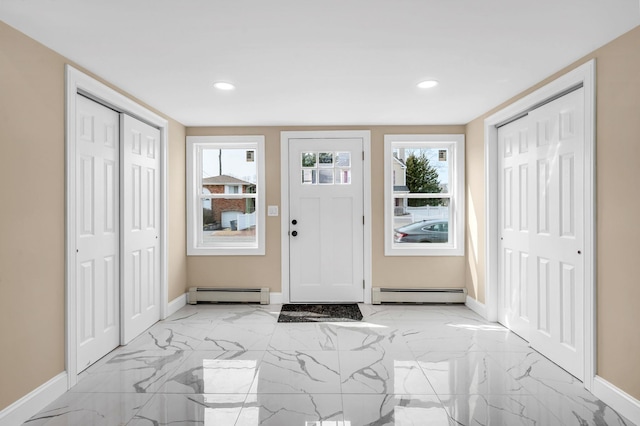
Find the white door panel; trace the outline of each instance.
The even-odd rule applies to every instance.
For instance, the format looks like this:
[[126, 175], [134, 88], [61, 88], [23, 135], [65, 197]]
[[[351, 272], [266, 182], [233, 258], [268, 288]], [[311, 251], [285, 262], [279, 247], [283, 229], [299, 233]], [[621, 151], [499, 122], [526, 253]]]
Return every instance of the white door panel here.
[[525, 117], [500, 128], [498, 137], [501, 175], [500, 184], [500, 213], [499, 224], [501, 232], [500, 251], [500, 269], [499, 316], [500, 321], [528, 341], [530, 328], [529, 311], [529, 276], [530, 266], [528, 216], [529, 197], [528, 158], [528, 122]]
[[77, 230], [76, 252], [77, 318], [77, 371], [80, 372], [118, 346], [120, 341], [119, 278], [119, 133], [119, 118], [117, 113], [80, 95], [76, 95], [77, 113], [77, 153], [76, 178], [78, 191], [76, 204]]
[[123, 199], [131, 201], [124, 203], [122, 211], [122, 234], [123, 246], [122, 261], [123, 323], [122, 343], [127, 343], [159, 320], [160, 314], [160, 227], [160, 134], [159, 130], [122, 113], [121, 117], [122, 141], [122, 187]]
[[[364, 297], [363, 284], [364, 269], [363, 226], [363, 182], [362, 139], [292, 139], [289, 144], [290, 198], [290, 301], [295, 302], [362, 302]], [[310, 167], [303, 167], [303, 154], [313, 154], [316, 162]]]
[[584, 234], [583, 187], [584, 142], [583, 105], [583, 91], [582, 88], [529, 113], [532, 139], [535, 143], [530, 164], [535, 167], [535, 196], [538, 200], [537, 207], [532, 210], [532, 221], [535, 226], [531, 236], [531, 250], [536, 253], [536, 267], [533, 271], [535, 284], [532, 288], [532, 296], [538, 301], [536, 310], [532, 312], [533, 327], [530, 340], [531, 345], [578, 378], [583, 379], [583, 355], [584, 349], [583, 332], [584, 268], [582, 252]]
[[533, 347], [580, 379], [583, 379], [584, 348], [582, 323], [584, 304], [584, 267], [582, 249], [584, 234], [583, 198], [584, 130], [583, 117], [584, 91], [580, 89], [533, 110], [526, 116], [500, 128], [498, 132], [500, 163], [500, 204], [499, 208], [500, 250], [499, 320], [531, 343]]

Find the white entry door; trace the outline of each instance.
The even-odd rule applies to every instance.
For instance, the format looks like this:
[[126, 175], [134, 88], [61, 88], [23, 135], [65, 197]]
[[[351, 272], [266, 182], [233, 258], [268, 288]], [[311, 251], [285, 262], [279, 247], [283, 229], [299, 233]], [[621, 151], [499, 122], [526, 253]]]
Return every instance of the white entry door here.
[[362, 302], [364, 298], [363, 195], [363, 143], [361, 139], [289, 139], [289, 180], [290, 290], [290, 302]]
[[76, 185], [77, 189], [76, 204], [76, 254], [77, 334], [77, 371], [80, 372], [118, 346], [120, 342], [119, 218], [119, 114], [80, 95], [76, 95], [77, 112], [76, 127]]
[[583, 121], [584, 91], [580, 89], [532, 111], [526, 117], [499, 129], [499, 152], [502, 158], [500, 185], [500, 221], [501, 226], [500, 259], [501, 321], [529, 340], [531, 346], [578, 378], [583, 380], [584, 360], [584, 262], [582, 252], [584, 237], [584, 125]]
[[122, 150], [121, 160], [122, 168], [122, 192], [124, 201], [122, 211], [122, 235], [123, 245], [121, 278], [123, 295], [122, 299], [123, 317], [122, 344], [127, 343], [159, 320], [160, 316], [160, 173], [160, 134], [159, 130], [122, 113], [121, 118]]

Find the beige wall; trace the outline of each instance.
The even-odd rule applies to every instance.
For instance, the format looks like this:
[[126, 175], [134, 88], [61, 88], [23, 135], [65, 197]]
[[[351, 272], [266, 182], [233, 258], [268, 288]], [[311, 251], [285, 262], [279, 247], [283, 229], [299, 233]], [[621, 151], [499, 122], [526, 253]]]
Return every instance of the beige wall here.
[[[0, 334], [3, 343], [0, 353], [0, 410], [64, 371], [65, 314], [64, 253], [65, 236], [64, 231], [65, 190], [64, 177], [65, 152], [64, 137], [64, 66], [68, 60], [0, 22]], [[184, 293], [186, 270], [184, 223], [184, 126], [170, 119], [169, 129], [170, 175], [170, 220], [179, 226], [171, 226], [169, 236], [169, 254], [170, 298]]]
[[[264, 135], [266, 140], [266, 201], [268, 205], [280, 205], [280, 132], [296, 130], [371, 130], [372, 161], [372, 274], [374, 287], [463, 287], [465, 283], [465, 257], [384, 257], [384, 193], [383, 188], [384, 134], [464, 133], [464, 126], [364, 126], [339, 127], [333, 126], [324, 128], [280, 127], [204, 127], [187, 129], [187, 136], [222, 135]], [[281, 292], [281, 258], [280, 217], [267, 217], [267, 244], [265, 256], [188, 256], [188, 286], [210, 285], [215, 286], [266, 286], [275, 292]]]
[[[478, 259], [469, 256], [466, 274], [468, 289], [476, 293], [479, 301], [484, 303], [484, 233], [481, 229], [484, 223], [483, 148], [484, 144], [483, 119], [561, 75], [593, 58], [596, 59], [596, 118], [597, 264], [597, 374], [636, 398], [640, 400], [640, 369], [637, 364], [640, 351], [640, 333], [637, 326], [640, 322], [640, 287], [634, 265], [640, 258], [640, 226], [637, 221], [640, 216], [640, 199], [637, 188], [640, 176], [640, 26], [631, 31], [495, 109], [467, 124], [467, 179], [469, 228], [475, 218], [478, 224]], [[472, 245], [473, 233], [468, 233], [468, 247]]]
[[484, 285], [485, 279], [485, 228], [484, 224], [485, 219], [484, 184], [484, 156], [483, 119], [478, 119], [466, 125], [466, 208], [467, 212], [466, 219], [466, 244], [465, 251], [467, 264], [465, 269], [466, 283], [469, 296], [474, 298], [481, 303], [485, 303]]
[[187, 283], [186, 238], [186, 158], [185, 148], [186, 132], [185, 127], [174, 121], [170, 121], [169, 127], [168, 164], [168, 169], [167, 183], [169, 196], [168, 203], [168, 282], [169, 286], [168, 297], [169, 302], [184, 294]]

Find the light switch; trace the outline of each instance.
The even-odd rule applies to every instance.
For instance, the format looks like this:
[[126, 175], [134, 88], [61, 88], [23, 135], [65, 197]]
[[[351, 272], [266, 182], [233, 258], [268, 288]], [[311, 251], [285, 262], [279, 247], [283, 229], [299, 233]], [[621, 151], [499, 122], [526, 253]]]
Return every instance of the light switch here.
[[278, 206], [276, 205], [270, 205], [268, 206], [268, 210], [267, 212], [268, 216], [278, 216], [279, 212], [278, 211]]

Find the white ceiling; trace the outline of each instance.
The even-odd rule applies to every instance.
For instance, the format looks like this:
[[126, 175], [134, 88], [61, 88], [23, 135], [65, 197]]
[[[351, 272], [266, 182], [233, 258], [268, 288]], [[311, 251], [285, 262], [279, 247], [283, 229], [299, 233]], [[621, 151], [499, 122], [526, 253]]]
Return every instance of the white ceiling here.
[[[0, 19], [182, 123], [188, 126], [218, 125], [464, 124], [640, 24], [640, 6], [637, 0], [178, 0], [0, 0]], [[230, 93], [211, 88], [214, 80], [232, 81], [238, 88]], [[414, 85], [424, 79], [438, 79], [440, 86], [422, 91]]]

